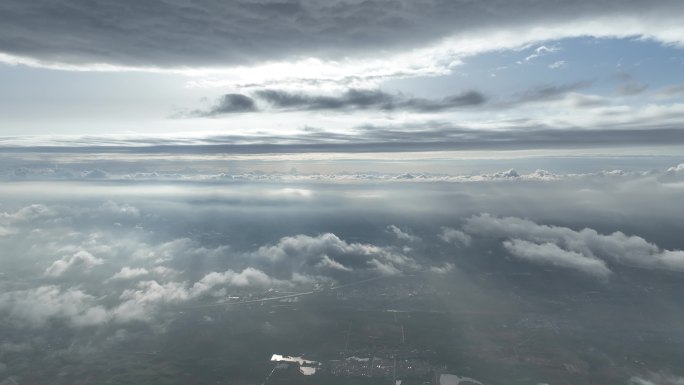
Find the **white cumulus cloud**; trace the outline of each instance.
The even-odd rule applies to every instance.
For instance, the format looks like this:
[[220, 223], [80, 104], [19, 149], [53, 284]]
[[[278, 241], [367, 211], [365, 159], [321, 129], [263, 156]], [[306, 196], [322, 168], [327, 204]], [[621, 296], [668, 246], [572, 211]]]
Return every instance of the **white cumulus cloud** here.
[[95, 266], [103, 264], [104, 260], [96, 257], [87, 251], [81, 250], [70, 256], [66, 256], [52, 263], [45, 271], [45, 276], [58, 277], [68, 271], [79, 268], [87, 270]]
[[538, 224], [530, 220], [513, 217], [501, 218], [485, 214], [468, 218], [463, 228], [465, 232], [485, 237], [504, 238], [504, 246], [516, 256], [537, 261], [564, 263], [566, 267], [573, 267], [585, 271], [591, 265], [599, 275], [606, 275], [605, 266], [595, 261], [600, 259], [609, 263], [615, 263], [645, 268], [684, 271], [684, 250], [665, 250], [639, 236], [625, 234], [619, 231], [608, 234], [602, 234], [591, 228], [576, 230], [565, 227]]
[[108, 320], [108, 311], [103, 307], [95, 304], [95, 298], [79, 289], [73, 288], [65, 290], [53, 285], [49, 285], [26, 290], [21, 290], [0, 294], [0, 311], [8, 313], [9, 318], [21, 322], [33, 327], [38, 327], [42, 326], [52, 319], [62, 319], [74, 326], [87, 326], [100, 324]]
[[135, 278], [149, 274], [148, 270], [144, 268], [139, 268], [123, 267], [120, 271], [113, 275], [110, 279], [117, 280], [122, 280]]
[[420, 241], [420, 237], [411, 234], [405, 231], [394, 225], [389, 225], [386, 230], [387, 232], [392, 234], [398, 239], [403, 241], [412, 242], [416, 242]]
[[578, 252], [565, 250], [554, 243], [543, 243], [539, 244], [519, 239], [512, 239], [503, 242], [504, 247], [514, 256], [535, 263], [573, 269], [592, 275], [599, 277], [607, 277], [611, 272], [604, 261], [596, 258], [588, 257]]

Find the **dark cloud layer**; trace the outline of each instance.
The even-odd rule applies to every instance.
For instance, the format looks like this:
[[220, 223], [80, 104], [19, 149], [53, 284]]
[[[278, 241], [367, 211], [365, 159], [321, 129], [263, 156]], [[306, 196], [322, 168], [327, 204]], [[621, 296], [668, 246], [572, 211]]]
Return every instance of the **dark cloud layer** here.
[[254, 100], [247, 96], [240, 94], [226, 94], [221, 97], [215, 106], [214, 106], [207, 112], [197, 111], [193, 114], [204, 116], [213, 116], [222, 114], [246, 112], [252, 112], [257, 110]]
[[378, 49], [391, 50], [419, 47], [447, 36], [460, 33], [474, 33], [495, 28], [504, 29], [519, 26], [547, 25], [555, 23], [610, 15], [660, 17], [681, 13], [682, 3], [675, 0], [650, 2], [609, 0], [601, 1], [540, 1], [528, 0], [514, 2], [425, 0], [413, 1], [370, 0], [364, 1], [276, 0], [252, 0], [239, 2], [159, 0], [141, 2], [134, 0], [116, 1], [39, 0], [33, 1], [7, 0], [0, 3], [0, 52], [52, 62], [76, 64], [89, 63], [104, 63], [135, 66], [219, 66], [264, 60], [307, 56], [330, 57], [348, 57], [357, 54], [376, 54]]
[[213, 107], [206, 111], [192, 111], [191, 116], [200, 116], [211, 117], [219, 115], [234, 113], [257, 112], [255, 98], [269, 105], [271, 110], [288, 111], [313, 111], [326, 110], [333, 111], [356, 110], [379, 110], [384, 111], [401, 110], [415, 112], [437, 112], [462, 107], [481, 105], [486, 102], [486, 98], [482, 93], [475, 91], [469, 91], [454, 95], [438, 100], [408, 97], [400, 94], [392, 94], [379, 90], [349, 89], [341, 94], [333, 95], [323, 95], [300, 93], [277, 90], [266, 89], [255, 92], [254, 97], [241, 94], [224, 94]]
[[[390, 93], [377, 89], [364, 89], [350, 88], [343, 92], [323, 95], [315, 93], [295, 92], [273, 89], [260, 89], [249, 95], [234, 93], [222, 95], [213, 106], [207, 110], [193, 110], [189, 116], [213, 117], [233, 113], [257, 112], [308, 111], [339, 111], [362, 110], [389, 111], [403, 111], [417, 113], [435, 113], [470, 107], [479, 107], [492, 110], [510, 109], [526, 104], [552, 102], [574, 97], [576, 107], [593, 107], [606, 104], [606, 100], [598, 100], [586, 95], [579, 94], [578, 91], [591, 85], [589, 81], [562, 84], [548, 84], [536, 86], [521, 92], [491, 98], [477, 90], [468, 90], [439, 99], [419, 98], [397, 93]], [[259, 109], [256, 102], [262, 102], [265, 108]]]
[[256, 95], [275, 107], [283, 109], [312, 110], [337, 110], [352, 109], [407, 110], [417, 112], [435, 112], [460, 107], [478, 105], [483, 104], [486, 100], [484, 95], [475, 91], [468, 91], [461, 94], [450, 96], [440, 100], [432, 100], [419, 98], [405, 97], [401, 95], [394, 95], [378, 90], [367, 90], [351, 89], [338, 96], [321, 96], [296, 93], [291, 93], [284, 91], [266, 90], [258, 91]]
[[84, 138], [75, 146], [73, 140], [66, 143], [56, 141], [55, 145], [21, 146], [0, 146], [0, 153], [129, 153], [150, 154], [173, 153], [215, 153], [250, 154], [283, 153], [346, 152], [352, 153], [371, 152], [432, 151], [453, 150], [501, 150], [575, 148], [614, 148], [645, 145], [666, 146], [684, 142], [684, 130], [678, 127], [646, 126], [640, 129], [620, 128], [578, 130], [574, 129], [558, 129], [536, 126], [509, 127], [501, 130], [477, 130], [455, 126], [445, 122], [435, 121], [416, 125], [378, 126], [370, 125], [357, 127], [357, 135], [347, 135], [315, 130], [298, 135], [245, 136], [233, 135], [219, 135], [186, 141], [176, 140], [161, 144], [154, 138], [147, 140], [132, 139], [102, 142], [96, 137]]
[[352, 89], [339, 96], [320, 96], [286, 92], [287, 91], [267, 90], [258, 91], [257, 95], [276, 108], [314, 110], [333, 110], [349, 108], [362, 109], [372, 108], [387, 109], [391, 109], [394, 103], [395, 97], [378, 90], [358, 90]]

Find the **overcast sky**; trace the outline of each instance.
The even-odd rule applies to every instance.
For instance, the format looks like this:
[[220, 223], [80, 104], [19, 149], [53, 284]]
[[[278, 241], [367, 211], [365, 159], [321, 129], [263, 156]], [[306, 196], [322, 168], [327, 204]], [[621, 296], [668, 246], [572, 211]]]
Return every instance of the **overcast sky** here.
[[[288, 144], [321, 146], [310, 151], [373, 151], [381, 148], [370, 144], [383, 143], [383, 151], [502, 148], [593, 147], [681, 144], [684, 115], [684, 32], [681, 22], [684, 6], [680, 1], [469, 1], [339, 1], [297, 0], [224, 2], [207, 0], [190, 3], [174, 0], [104, 2], [7, 0], [0, 3], [0, 103], [1, 145], [52, 144], [93, 145], [107, 143], [128, 146], [144, 135], [146, 144], [160, 145], [183, 137], [184, 144]], [[270, 152], [269, 147], [241, 151]], [[28, 135], [42, 138], [16, 138]]]

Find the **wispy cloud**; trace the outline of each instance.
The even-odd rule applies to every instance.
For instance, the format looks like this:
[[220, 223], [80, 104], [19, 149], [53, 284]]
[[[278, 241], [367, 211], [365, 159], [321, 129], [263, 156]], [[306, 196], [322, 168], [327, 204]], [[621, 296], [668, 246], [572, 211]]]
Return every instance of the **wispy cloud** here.
[[548, 46], [542, 45], [534, 49], [533, 53], [526, 57], [525, 56], [525, 61], [529, 62], [539, 57], [552, 53], [559, 51], [559, 48], [554, 46]]
[[558, 60], [560, 61], [556, 61], [548, 65], [548, 68], [553, 69], [559, 69], [565, 67], [567, 64], [567, 62], [563, 60]]
[[630, 96], [637, 95], [642, 93], [648, 88], [648, 84], [643, 84], [639, 82], [631, 75], [627, 73], [619, 73], [616, 77], [618, 85], [617, 88], [617, 93], [622, 96]]

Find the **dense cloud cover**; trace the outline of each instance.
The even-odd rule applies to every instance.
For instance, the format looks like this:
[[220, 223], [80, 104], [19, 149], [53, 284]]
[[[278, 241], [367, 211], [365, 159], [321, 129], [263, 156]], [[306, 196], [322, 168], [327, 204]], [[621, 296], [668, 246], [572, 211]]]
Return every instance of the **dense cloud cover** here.
[[[319, 306], [340, 306], [346, 310], [377, 300], [385, 306], [377, 313], [397, 329], [393, 316], [410, 318], [396, 308], [408, 301], [422, 309], [436, 293], [445, 293], [429, 317], [441, 317], [446, 310], [467, 318], [473, 303], [483, 307], [486, 315], [521, 311], [514, 327], [555, 333], [545, 318], [535, 322], [544, 305], [561, 310], [557, 316], [570, 331], [583, 317], [595, 314], [594, 294], [629, 302], [645, 293], [669, 311], [652, 328], [660, 329], [679, 316], [673, 299], [679, 291], [667, 290], [684, 271], [682, 186], [682, 166], [668, 158], [649, 160], [660, 166], [655, 170], [641, 169], [581, 172], [577, 160], [564, 163], [565, 171], [515, 171], [510, 165], [534, 170], [540, 159], [474, 160], [471, 171], [458, 174], [399, 172], [407, 163], [397, 159], [396, 172], [258, 172], [258, 168], [288, 159], [229, 161], [234, 172], [221, 172], [228, 160], [202, 156], [164, 157], [161, 161], [129, 154], [96, 160], [63, 152], [30, 160], [5, 154], [7, 167], [20, 167], [23, 173], [8, 175], [0, 187], [0, 264], [0, 326], [8, 333], [0, 343], [0, 356], [8, 376], [18, 372], [17, 363], [36, 359], [34, 354], [63, 336], [57, 351], [49, 351], [42, 361], [67, 357], [83, 360], [103, 354], [138, 351], [134, 342], [141, 339], [175, 341], [182, 335], [216, 337], [203, 328], [234, 328], [242, 316], [253, 334], [226, 333], [226, 347], [254, 341], [255, 336], [288, 338], [283, 313], [294, 316], [296, 329], [306, 329], [301, 320], [342, 330], [342, 341], [349, 324], [336, 309], [329, 324]], [[624, 376], [622, 382], [637, 385], [666, 383], [678, 377], [658, 373], [658, 366]], [[319, 161], [308, 160], [310, 166], [334, 168], [338, 161], [347, 169], [359, 163], [325, 158]], [[547, 301], [562, 295], [581, 300], [590, 296], [588, 303]], [[562, 313], [569, 303], [584, 309], [578, 316]], [[371, 292], [390, 280], [394, 286], [376, 297]], [[489, 163], [504, 171], [478, 172]], [[362, 163], [385, 168], [387, 160]], [[100, 178], [85, 177], [97, 169]], [[395, 292], [407, 294], [397, 303]], [[614, 310], [600, 310], [597, 319]], [[447, 163], [451, 169], [466, 161]]]
[[[277, 288], [300, 291], [318, 284], [328, 284], [426, 269], [398, 247], [344, 241], [332, 233], [288, 236], [253, 250], [237, 251], [227, 245], [206, 246], [190, 238], [155, 240], [154, 232], [143, 228], [155, 224], [157, 214], [147, 214], [132, 206], [109, 201], [92, 207], [34, 204], [1, 214], [2, 232], [0, 244], [13, 251], [4, 257], [5, 273], [3, 283], [7, 289], [0, 297], [0, 310], [12, 324], [40, 328], [54, 320], [62, 320], [75, 327], [136, 321], [152, 321], [161, 307], [181, 304], [208, 296], [220, 299], [226, 296], [226, 290], [251, 291]], [[23, 288], [22, 275], [29, 271], [37, 272], [45, 266], [43, 276], [30, 288]], [[218, 270], [191, 267], [197, 263], [224, 267]]]
[[[477, 254], [488, 248], [496, 250], [496, 260], [509, 256], [518, 261], [515, 268], [525, 270], [528, 264], [558, 268], [558, 275], [573, 271], [610, 283], [622, 268], [684, 272], [684, 254], [675, 234], [656, 234], [632, 223], [607, 223], [594, 213], [617, 211], [648, 223], [665, 220], [677, 227], [681, 209], [675, 209], [681, 187], [680, 165], [660, 172], [619, 172], [561, 175], [538, 171], [525, 176], [512, 171], [469, 177], [438, 177], [423, 180], [425, 189], [414, 190], [421, 178], [375, 179], [379, 185], [342, 185], [333, 178], [282, 179], [248, 180], [245, 185], [228, 181], [217, 184], [199, 179], [171, 180], [163, 187], [147, 180], [101, 182], [85, 179], [80, 182], [10, 182], [1, 190], [6, 202], [0, 218], [0, 245], [4, 250], [0, 310], [14, 326], [42, 327], [58, 319], [74, 327], [154, 321], [168, 306], [211, 305], [241, 293], [270, 290], [306, 293], [316, 287], [350, 283], [371, 278], [423, 272], [448, 275], [462, 263], [450, 256]], [[358, 233], [353, 229], [368, 212], [374, 212], [374, 225]], [[550, 196], [559, 198], [585, 196], [560, 208]], [[651, 201], [674, 205], [670, 211], [654, 210]], [[81, 204], [75, 204], [69, 190], [80, 189]], [[281, 219], [297, 212], [298, 220], [285, 226]], [[231, 213], [216, 224], [205, 216]], [[512, 200], [519, 202], [515, 209], [506, 204]], [[307, 187], [292, 184], [306, 180]], [[27, 200], [46, 203], [25, 204]], [[249, 219], [251, 228], [241, 224]], [[607, 226], [615, 230], [599, 231]]]
[[[523, 1], [509, 2], [397, 1], [375, 0], [362, 2], [305, 0], [224, 2], [209, 0], [190, 3], [164, 0], [142, 3], [135, 1], [116, 2], [40, 1], [13, 1], [4, 1], [0, 9], [0, 50], [6, 54], [46, 62], [71, 64], [100, 63], [139, 67], [220, 66], [297, 57], [335, 58], [414, 48], [454, 36], [475, 37], [482, 34], [529, 34], [533, 31], [555, 34], [561, 25], [568, 36], [595, 33], [606, 35], [629, 35], [642, 34], [681, 43], [681, 31], [674, 22], [681, 13], [681, 3], [676, 1], [639, 2], [635, 1]], [[462, 50], [473, 49], [466, 44]]]
[[[534, 125], [511, 124], [497, 129], [479, 129], [459, 126], [440, 120], [417, 123], [397, 123], [385, 125], [363, 124], [346, 133], [332, 132], [311, 127], [287, 135], [273, 134], [217, 134], [205, 136], [158, 138], [141, 135], [133, 138], [123, 137], [92, 136], [63, 138], [57, 137], [12, 137], [0, 138], [0, 149], [11, 154], [31, 152], [68, 153], [124, 153], [157, 155], [162, 154], [252, 154], [414, 152], [474, 150], [509, 150], [599, 148], [607, 151], [627, 147], [676, 145], [684, 140], [684, 132], [673, 123], [671, 127], [663, 127], [662, 122], [639, 119], [620, 123], [624, 128], [595, 129], [579, 130], [575, 128], [547, 128]], [[87, 177], [98, 178], [104, 174], [91, 168]], [[68, 170], [62, 170], [57, 176], [69, 177]], [[25, 171], [18, 169], [18, 177]]]

